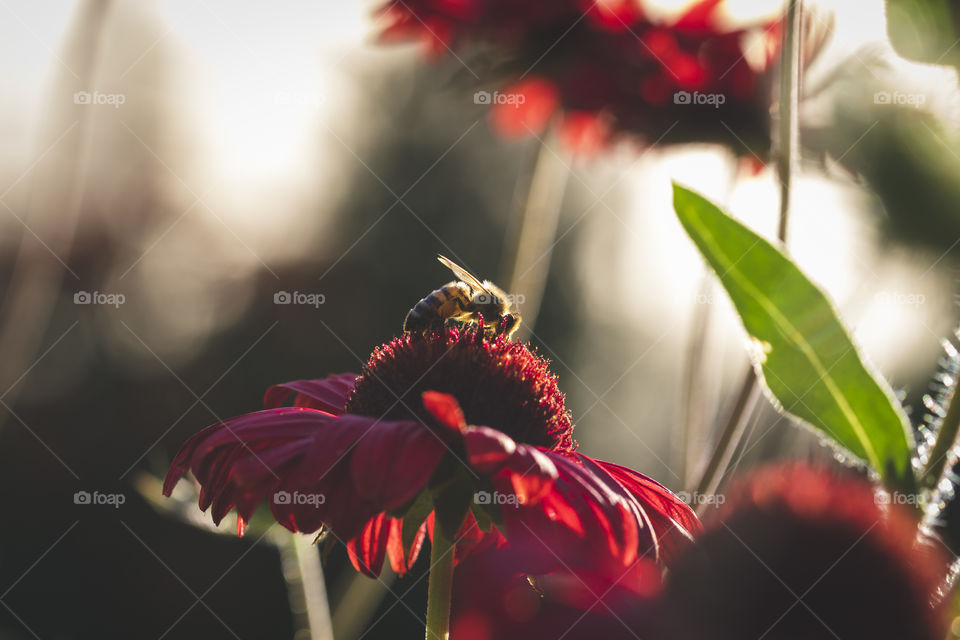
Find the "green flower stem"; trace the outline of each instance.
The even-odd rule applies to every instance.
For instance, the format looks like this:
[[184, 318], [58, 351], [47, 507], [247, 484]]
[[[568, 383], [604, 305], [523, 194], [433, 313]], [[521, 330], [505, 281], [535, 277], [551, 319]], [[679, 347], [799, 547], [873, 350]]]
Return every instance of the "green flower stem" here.
[[334, 638], [325, 581], [319, 551], [308, 536], [283, 531], [287, 538], [287, 544], [294, 557], [295, 570], [283, 571], [288, 584], [288, 589], [295, 591], [301, 600], [303, 613], [295, 616], [299, 617], [300, 633], [299, 637], [305, 635], [311, 640], [330, 640]]
[[[696, 488], [697, 495], [712, 495], [716, 492], [738, 444], [742, 438], [746, 426], [761, 395], [754, 370], [749, 368], [738, 392], [736, 401], [701, 479]], [[698, 504], [696, 510], [700, 516], [708, 506], [707, 501]]]
[[786, 13], [784, 40], [780, 66], [780, 75], [778, 117], [777, 164], [780, 186], [780, 212], [778, 228], [778, 239], [786, 244], [788, 227], [792, 180], [797, 161], [799, 142], [799, 94], [801, 78], [801, 30], [802, 0], [789, 0]]
[[452, 584], [454, 569], [454, 544], [443, 535], [439, 527], [435, 527], [431, 553], [431, 567], [429, 575], [428, 600], [426, 624], [426, 640], [448, 640], [450, 627], [450, 611]]

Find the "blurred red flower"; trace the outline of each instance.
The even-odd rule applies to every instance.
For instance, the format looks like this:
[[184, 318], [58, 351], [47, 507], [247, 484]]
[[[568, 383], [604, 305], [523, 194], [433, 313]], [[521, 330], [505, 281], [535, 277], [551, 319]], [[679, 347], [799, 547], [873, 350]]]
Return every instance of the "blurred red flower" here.
[[[201, 484], [200, 505], [217, 522], [236, 507], [240, 530], [265, 499], [276, 519], [291, 531], [309, 533], [324, 528], [345, 542], [356, 569], [377, 576], [387, 555], [395, 571], [403, 574], [415, 561], [426, 534], [441, 525], [448, 536], [456, 535], [458, 559], [473, 551], [497, 547], [516, 558], [516, 570], [536, 575], [567, 567], [620, 574], [642, 557], [669, 562], [700, 527], [690, 508], [660, 484], [633, 470], [576, 453], [570, 417], [547, 363], [520, 343], [485, 337], [480, 329], [449, 329], [442, 333], [406, 334], [375, 350], [360, 376], [348, 374], [281, 384], [266, 391], [266, 409], [208, 427], [188, 440], [173, 461], [163, 488], [167, 495], [189, 469]], [[294, 395], [294, 407], [280, 406]]]
[[422, 40], [433, 57], [451, 52], [472, 69], [489, 61], [500, 91], [477, 93], [474, 102], [490, 104], [493, 127], [506, 138], [537, 135], [556, 117], [561, 137], [578, 150], [592, 151], [621, 135], [643, 142], [722, 142], [742, 154], [767, 152], [772, 79], [770, 69], [780, 49], [781, 25], [779, 19], [732, 27], [724, 21], [724, 0], [697, 0], [676, 18], [650, 15], [641, 0], [390, 0], [382, 10], [388, 24], [380, 36], [384, 42]]
[[851, 474], [840, 475], [801, 465], [766, 467], [743, 480], [729, 492], [718, 517], [671, 568], [657, 610], [662, 628], [655, 638], [669, 640], [709, 637], [714, 640], [824, 638], [874, 638], [938, 640], [947, 636], [942, 611], [933, 603], [939, 583], [947, 571], [947, 560], [932, 547], [918, 542], [916, 521], [903, 507], [886, 505], [872, 484]]
[[656, 563], [643, 559], [617, 573], [580, 571], [563, 568], [536, 578], [533, 589], [524, 574], [516, 569], [514, 558], [497, 550], [489, 550], [471, 556], [462, 563], [454, 575], [451, 636], [459, 640], [522, 640], [530, 638], [562, 638], [566, 640], [631, 640], [653, 637], [649, 634], [660, 587], [660, 569]]

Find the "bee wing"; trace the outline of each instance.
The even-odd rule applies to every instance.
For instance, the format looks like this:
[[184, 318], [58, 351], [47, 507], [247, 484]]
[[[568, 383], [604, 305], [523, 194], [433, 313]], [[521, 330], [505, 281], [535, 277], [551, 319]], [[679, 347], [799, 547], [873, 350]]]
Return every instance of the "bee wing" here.
[[464, 268], [442, 255], [438, 255], [438, 260], [452, 271], [459, 279], [478, 291], [488, 291], [487, 287], [474, 276]]
[[482, 289], [491, 294], [498, 299], [505, 302], [510, 300], [511, 296], [505, 291], [490, 281], [484, 281], [482, 284]]

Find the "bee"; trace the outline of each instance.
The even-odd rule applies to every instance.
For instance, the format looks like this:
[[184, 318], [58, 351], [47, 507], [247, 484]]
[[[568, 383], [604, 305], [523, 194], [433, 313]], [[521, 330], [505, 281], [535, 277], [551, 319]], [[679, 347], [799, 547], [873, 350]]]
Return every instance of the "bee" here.
[[452, 323], [478, 323], [482, 319], [485, 334], [504, 335], [509, 339], [519, 326], [521, 319], [520, 314], [511, 307], [508, 294], [488, 280], [482, 282], [462, 267], [442, 255], [438, 255], [438, 260], [452, 271], [458, 279], [450, 282], [432, 292], [417, 303], [408, 313], [404, 322], [404, 332], [440, 330]]

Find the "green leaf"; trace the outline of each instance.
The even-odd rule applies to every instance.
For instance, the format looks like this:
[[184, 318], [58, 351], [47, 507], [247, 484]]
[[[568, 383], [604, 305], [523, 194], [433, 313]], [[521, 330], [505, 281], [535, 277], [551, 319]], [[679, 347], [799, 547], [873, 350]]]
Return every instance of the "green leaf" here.
[[421, 491], [402, 516], [402, 543], [405, 557], [409, 557], [410, 550], [421, 526], [434, 508], [432, 497], [430, 491], [426, 490]]
[[888, 35], [892, 45], [899, 55], [905, 58], [922, 63], [960, 65], [960, 47], [956, 44], [960, 36], [960, 9], [955, 0], [886, 0], [887, 25]]
[[495, 522], [494, 517], [488, 510], [488, 505], [483, 505], [474, 503], [471, 508], [471, 511], [477, 524], [478, 529], [484, 532], [490, 532]]
[[890, 489], [912, 489], [914, 482], [911, 466], [912, 436], [908, 420], [889, 386], [867, 368], [829, 300], [780, 250], [699, 195], [674, 184], [674, 206], [681, 223], [724, 286], [755, 346], [753, 358], [770, 397], [785, 411], [800, 418], [876, 469]]
[[461, 467], [449, 482], [438, 488], [433, 490], [433, 499], [435, 518], [435, 525], [448, 540], [457, 541], [459, 532], [474, 501], [474, 483], [465, 468]]

